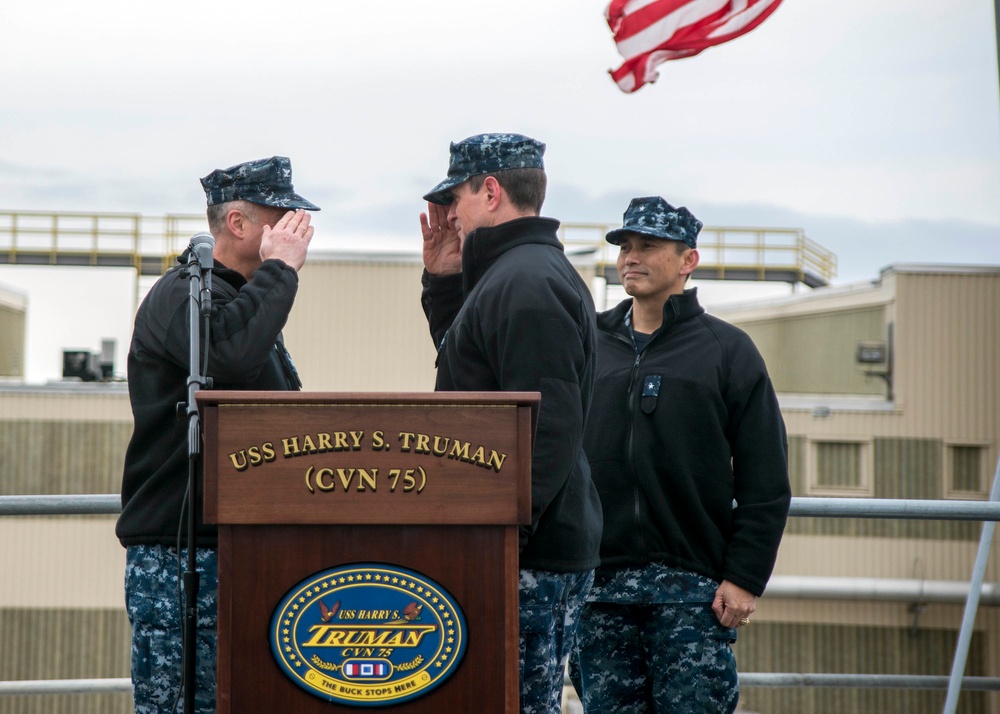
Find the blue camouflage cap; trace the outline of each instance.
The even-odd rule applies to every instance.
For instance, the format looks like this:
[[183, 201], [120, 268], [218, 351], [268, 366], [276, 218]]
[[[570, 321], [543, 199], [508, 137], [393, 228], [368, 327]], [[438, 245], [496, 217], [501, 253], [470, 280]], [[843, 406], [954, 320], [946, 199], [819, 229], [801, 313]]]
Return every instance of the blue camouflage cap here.
[[697, 237], [703, 225], [686, 207], [675, 208], [660, 196], [633, 198], [624, 214], [622, 228], [610, 231], [606, 236], [607, 241], [617, 245], [630, 233], [637, 233], [665, 240], [682, 241], [691, 248], [696, 248]]
[[511, 169], [528, 168], [544, 169], [542, 157], [546, 148], [543, 143], [523, 135], [507, 133], [487, 133], [473, 136], [450, 145], [450, 163], [447, 177], [423, 197], [427, 201], [445, 206], [452, 202], [451, 189], [475, 176]]
[[290, 161], [287, 157], [275, 156], [269, 158], [246, 162], [229, 168], [216, 170], [200, 180], [206, 194], [208, 206], [239, 200], [243, 200], [257, 204], [282, 208], [318, 211], [320, 208], [294, 192], [291, 179], [292, 173]]

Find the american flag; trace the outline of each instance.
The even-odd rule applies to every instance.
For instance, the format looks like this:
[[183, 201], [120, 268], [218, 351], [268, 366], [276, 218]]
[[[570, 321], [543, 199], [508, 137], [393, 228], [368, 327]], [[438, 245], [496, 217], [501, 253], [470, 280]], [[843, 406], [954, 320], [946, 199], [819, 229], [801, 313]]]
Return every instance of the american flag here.
[[634, 92], [646, 83], [655, 81], [658, 75], [655, 68], [665, 61], [693, 56], [707, 48], [733, 39], [754, 29], [777, 8], [782, 0], [612, 0], [606, 11], [606, 16], [619, 52], [626, 59], [621, 67], [610, 72], [612, 77], [624, 92]]

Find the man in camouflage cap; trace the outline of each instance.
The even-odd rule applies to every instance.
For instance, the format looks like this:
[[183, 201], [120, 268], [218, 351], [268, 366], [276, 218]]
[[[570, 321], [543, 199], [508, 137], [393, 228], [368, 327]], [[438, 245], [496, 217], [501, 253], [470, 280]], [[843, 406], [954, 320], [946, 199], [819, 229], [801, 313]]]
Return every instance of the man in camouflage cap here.
[[570, 673], [587, 711], [712, 714], [734, 711], [739, 699], [736, 665], [731, 647], [740, 626], [746, 626], [771, 573], [790, 504], [785, 430], [775, 394], [761, 356], [745, 332], [703, 312], [694, 288], [685, 290], [685, 283], [698, 264], [697, 236], [703, 224], [688, 211], [657, 196], [632, 199], [621, 228], [608, 232], [607, 241], [620, 247], [616, 268], [629, 299], [598, 315], [598, 365], [593, 406], [584, 441], [605, 516], [599, 568], [582, 615]]
[[[187, 421], [176, 417], [176, 404], [186, 402], [189, 367], [189, 283], [186, 250], [177, 264], [155, 283], [138, 309], [128, 360], [129, 394], [134, 417], [134, 431], [126, 454], [122, 488], [122, 511], [115, 530], [126, 551], [126, 605], [132, 628], [132, 677], [136, 714], [170, 711], [180, 694], [183, 621], [177, 574], [186, 559], [185, 494], [188, 478]], [[298, 390], [302, 385], [280, 337], [298, 287], [298, 274], [314, 231], [307, 211], [320, 209], [294, 192], [288, 158], [273, 157], [214, 171], [201, 180], [208, 201], [207, 218], [214, 239], [210, 327], [202, 343], [207, 352], [207, 374], [216, 389], [263, 390]], [[199, 575], [195, 704], [198, 712], [214, 712], [217, 593], [217, 527], [202, 523], [199, 496], [196, 558]]]
[[574, 639], [579, 612], [597, 564], [601, 522], [599, 501], [582, 448], [583, 428], [590, 404], [595, 364], [594, 306], [588, 289], [566, 257], [557, 236], [558, 221], [539, 217], [547, 183], [542, 162], [544, 144], [520, 134], [483, 134], [452, 144], [448, 177], [427, 193], [428, 211], [420, 215], [424, 264], [422, 303], [438, 353], [436, 390], [443, 391], [540, 391], [542, 396], [532, 460], [531, 524], [520, 528], [519, 580], [521, 711], [526, 713], [559, 712], [564, 668]]

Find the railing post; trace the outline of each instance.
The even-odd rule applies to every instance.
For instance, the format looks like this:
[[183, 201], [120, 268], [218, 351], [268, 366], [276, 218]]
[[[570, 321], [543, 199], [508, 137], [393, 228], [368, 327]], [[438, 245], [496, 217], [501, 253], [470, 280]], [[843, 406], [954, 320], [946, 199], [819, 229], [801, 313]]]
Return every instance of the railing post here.
[[50, 264], [57, 265], [59, 229], [59, 214], [51, 214], [52, 220], [52, 240], [50, 258]]
[[18, 227], [18, 213], [11, 213], [11, 263], [14, 263], [14, 256], [17, 249]]
[[98, 264], [99, 244], [99, 235], [100, 231], [99, 220], [99, 214], [94, 214], [91, 218], [91, 240], [90, 265], [94, 266]]
[[[994, 521], [984, 522], [976, 560], [970, 584], [969, 592], [955, 653], [943, 714], [955, 714], [960, 693], [979, 602], [990, 550], [996, 525]], [[1000, 501], [1000, 459], [998, 461], [990, 496], [992, 502]]]

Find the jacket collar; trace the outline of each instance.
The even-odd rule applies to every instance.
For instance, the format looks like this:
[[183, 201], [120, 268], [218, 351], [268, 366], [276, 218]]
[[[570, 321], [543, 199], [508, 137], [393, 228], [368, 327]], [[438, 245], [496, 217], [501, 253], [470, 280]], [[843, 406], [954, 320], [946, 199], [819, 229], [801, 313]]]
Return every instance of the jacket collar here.
[[[212, 274], [224, 280], [234, 287], [238, 289], [248, 282], [243, 275], [227, 267], [216, 259], [213, 261]], [[183, 268], [188, 263], [190, 248], [186, 248], [177, 258], [177, 267]]]
[[492, 263], [504, 253], [518, 246], [526, 244], [544, 244], [564, 250], [557, 237], [558, 221], [554, 219], [531, 216], [512, 220], [495, 226], [476, 229], [467, 236], [462, 249], [463, 287], [466, 295], [472, 290]]
[[[657, 333], [662, 332], [676, 322], [686, 320], [704, 313], [704, 309], [699, 303], [697, 297], [697, 288], [686, 289], [682, 294], [671, 296], [663, 305], [663, 321]], [[628, 335], [628, 330], [625, 319], [632, 306], [632, 298], [626, 298], [615, 307], [599, 314], [597, 318], [598, 327], [603, 330], [611, 332], [619, 332]]]

